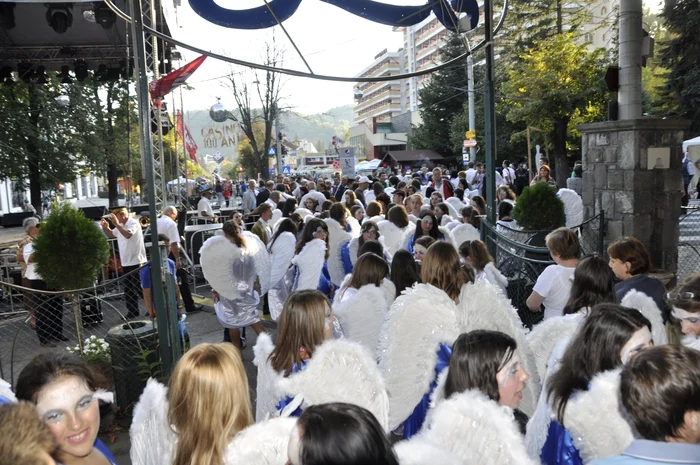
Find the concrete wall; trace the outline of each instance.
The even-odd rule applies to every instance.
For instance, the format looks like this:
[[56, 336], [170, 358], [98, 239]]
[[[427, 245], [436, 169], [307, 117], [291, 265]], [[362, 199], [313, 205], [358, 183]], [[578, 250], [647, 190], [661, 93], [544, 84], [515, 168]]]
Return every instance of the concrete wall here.
[[[590, 218], [604, 211], [606, 221], [605, 247], [620, 236], [634, 236], [648, 246], [653, 266], [674, 272], [677, 266], [681, 188], [680, 164], [683, 157], [681, 146], [683, 139], [683, 132], [689, 123], [685, 121], [640, 119], [590, 124], [577, 127], [582, 132], [583, 186], [583, 200], [586, 218]], [[668, 167], [655, 169], [649, 165], [647, 158], [650, 148], [668, 148], [670, 155]]]

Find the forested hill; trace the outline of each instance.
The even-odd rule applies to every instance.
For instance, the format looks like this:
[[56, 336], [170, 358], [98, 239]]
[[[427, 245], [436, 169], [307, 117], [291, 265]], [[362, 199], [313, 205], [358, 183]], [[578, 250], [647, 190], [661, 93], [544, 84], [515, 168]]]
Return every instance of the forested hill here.
[[344, 139], [348, 130], [353, 124], [353, 105], [347, 105], [330, 109], [323, 113], [311, 115], [305, 115], [292, 111], [283, 112], [280, 119], [281, 130], [289, 140], [294, 140], [295, 138], [304, 139], [317, 145], [318, 140], [323, 142], [323, 146], [316, 149], [322, 150], [329, 145], [334, 135]]

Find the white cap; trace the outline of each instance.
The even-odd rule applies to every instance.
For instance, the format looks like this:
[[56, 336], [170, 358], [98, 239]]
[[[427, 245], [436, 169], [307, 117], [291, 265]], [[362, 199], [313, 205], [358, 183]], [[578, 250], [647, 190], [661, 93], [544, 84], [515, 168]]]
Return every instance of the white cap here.
[[308, 183], [308, 180], [306, 179], [301, 179], [300, 183], [302, 184], [307, 183]]
[[368, 177], [366, 176], [361, 176], [358, 182], [359, 183], [369, 183], [370, 181]]

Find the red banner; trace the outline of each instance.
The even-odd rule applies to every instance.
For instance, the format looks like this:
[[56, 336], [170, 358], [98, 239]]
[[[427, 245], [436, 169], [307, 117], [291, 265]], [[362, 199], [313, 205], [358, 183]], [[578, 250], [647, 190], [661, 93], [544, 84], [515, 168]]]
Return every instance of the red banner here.
[[162, 77], [157, 81], [151, 81], [150, 86], [150, 92], [152, 101], [156, 106], [160, 107], [160, 103], [163, 97], [182, 84], [196, 71], [206, 58], [207, 56], [203, 55], [182, 67]]
[[191, 159], [196, 163], [198, 162], [196, 155], [198, 148], [197, 144], [192, 137], [188, 127], [184, 124], [181, 112], [178, 110], [176, 119], [178, 120], [176, 124], [179, 137], [184, 141], [186, 149]]

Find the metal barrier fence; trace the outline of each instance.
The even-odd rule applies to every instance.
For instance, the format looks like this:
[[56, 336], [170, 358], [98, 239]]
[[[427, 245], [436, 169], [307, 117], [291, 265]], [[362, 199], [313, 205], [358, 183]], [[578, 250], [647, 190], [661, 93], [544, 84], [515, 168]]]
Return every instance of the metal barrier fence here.
[[[549, 231], [520, 231], [504, 227], [501, 222], [493, 226], [486, 218], [482, 218], [481, 228], [482, 238], [493, 257], [497, 268], [509, 281], [507, 292], [512, 304], [517, 310], [523, 324], [529, 328], [541, 321], [543, 317], [543, 312], [534, 312], [528, 309], [526, 301], [532, 291], [537, 279], [546, 267], [554, 263], [551, 259], [548, 249], [544, 245], [544, 238]], [[601, 214], [572, 229], [578, 232], [582, 252], [582, 256], [597, 253], [603, 256], [604, 218]]]
[[[3, 280], [0, 285], [0, 377], [14, 385], [21, 371], [34, 356], [44, 351], [69, 351], [80, 355], [106, 377], [113, 386], [116, 394], [117, 404], [122, 411], [128, 411], [138, 399], [148, 378], [160, 375], [160, 341], [157, 323], [144, 314], [143, 305], [139, 306], [140, 317], [129, 317], [123, 294], [114, 290], [128, 288], [135, 285], [140, 296], [139, 269], [115, 279], [106, 281], [89, 289], [67, 292], [51, 292], [35, 280], [31, 282], [36, 288], [28, 288]], [[174, 300], [166, 301], [167, 311], [176, 314], [177, 310]]]
[[681, 282], [685, 278], [690, 275], [696, 273], [700, 273], [700, 205], [696, 202], [691, 202], [695, 204], [684, 210], [688, 213], [681, 217], [679, 224], [679, 237], [677, 275], [677, 282]]

